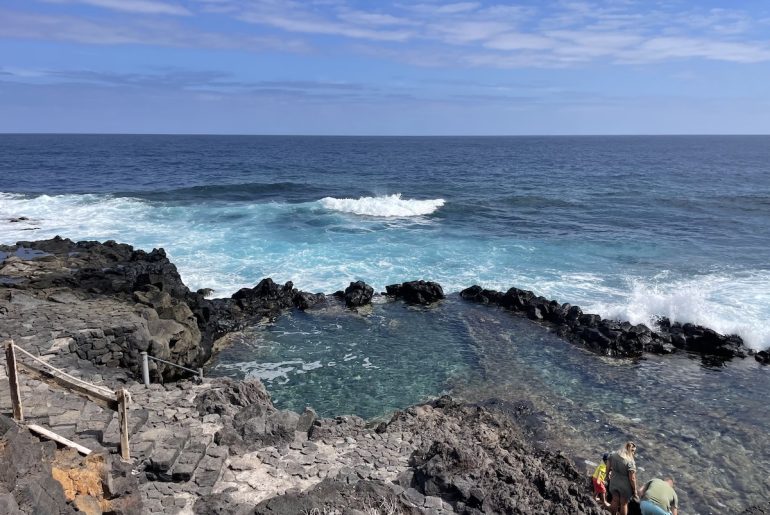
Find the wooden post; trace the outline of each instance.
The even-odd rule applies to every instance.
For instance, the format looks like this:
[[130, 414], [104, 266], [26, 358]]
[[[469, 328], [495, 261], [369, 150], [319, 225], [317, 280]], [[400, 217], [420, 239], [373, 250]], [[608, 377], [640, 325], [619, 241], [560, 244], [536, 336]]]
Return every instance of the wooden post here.
[[13, 418], [19, 422], [24, 422], [23, 409], [20, 394], [17, 372], [16, 360], [13, 339], [5, 343], [6, 345], [7, 373], [10, 386], [11, 399], [13, 408]]
[[120, 389], [115, 392], [118, 402], [118, 412], [120, 431], [120, 452], [122, 460], [126, 461], [130, 461], [129, 441], [128, 420], [128, 411], [129, 393], [124, 389]]

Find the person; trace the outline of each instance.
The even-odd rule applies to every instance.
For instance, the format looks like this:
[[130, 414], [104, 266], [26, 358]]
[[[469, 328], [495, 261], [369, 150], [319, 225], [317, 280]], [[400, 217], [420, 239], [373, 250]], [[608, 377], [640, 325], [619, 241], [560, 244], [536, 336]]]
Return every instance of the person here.
[[607, 468], [608, 469], [609, 485], [608, 489], [611, 495], [611, 504], [609, 510], [612, 515], [628, 515], [628, 504], [631, 499], [638, 500], [637, 493], [635, 456], [636, 450], [636, 444], [630, 441], [624, 444], [620, 449], [609, 456]]
[[664, 480], [658, 478], [654, 478], [646, 483], [640, 492], [641, 500], [640, 506], [642, 515], [678, 515], [678, 498], [674, 488], [674, 481], [671, 477]]
[[609, 454], [605, 453], [602, 458], [602, 462], [597, 466], [592, 475], [592, 480], [594, 492], [595, 500], [600, 501], [605, 507], [609, 507], [610, 503], [606, 499], [606, 494], [607, 492], [605, 483], [607, 471], [607, 463], [609, 458]]

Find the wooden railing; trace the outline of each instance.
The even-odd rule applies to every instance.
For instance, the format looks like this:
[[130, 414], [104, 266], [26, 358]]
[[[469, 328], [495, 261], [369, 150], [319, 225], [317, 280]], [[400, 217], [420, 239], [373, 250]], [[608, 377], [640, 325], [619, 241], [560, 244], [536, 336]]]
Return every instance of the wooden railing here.
[[[24, 413], [18, 376], [19, 368], [31, 376], [47, 384], [69, 390], [88, 399], [104, 408], [118, 412], [120, 435], [120, 455], [123, 460], [130, 461], [128, 422], [128, 404], [130, 400], [130, 393], [125, 389], [120, 389], [113, 392], [107, 388], [90, 383], [70, 375], [63, 371], [54, 367], [18, 346], [12, 340], [5, 342], [5, 347], [8, 375], [14, 419], [20, 423], [24, 423]], [[30, 429], [42, 435], [65, 444], [70, 445], [87, 454], [89, 450], [40, 427], [33, 424], [27, 424]], [[42, 366], [39, 368], [17, 360], [16, 350]]]

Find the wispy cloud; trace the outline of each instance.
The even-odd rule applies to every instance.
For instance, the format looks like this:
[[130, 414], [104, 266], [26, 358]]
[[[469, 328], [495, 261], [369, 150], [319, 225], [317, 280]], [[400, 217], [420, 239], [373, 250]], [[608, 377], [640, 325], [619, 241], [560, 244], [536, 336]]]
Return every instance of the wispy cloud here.
[[[742, 63], [770, 62], [770, 42], [767, 38], [767, 12], [748, 12], [737, 8], [701, 9], [685, 3], [644, 3], [622, 0], [556, 0], [534, 5], [506, 5], [476, 1], [407, 3], [399, 0], [374, 4], [353, 0], [187, 0], [184, 5], [158, 0], [45, 0], [68, 4], [77, 3], [124, 11], [129, 18], [105, 25], [103, 20], [81, 16], [1, 13], [6, 19], [0, 26], [0, 36], [63, 40], [94, 44], [116, 44], [125, 43], [222, 48], [270, 48], [282, 51], [325, 51], [333, 46], [335, 54], [358, 52], [420, 66], [547, 67], [574, 67], [598, 62], [606, 64], [639, 64], [698, 59]], [[178, 25], [169, 25], [161, 15], [177, 14]], [[212, 17], [227, 23], [207, 25], [204, 21]], [[200, 26], [219, 27], [201, 32]], [[242, 32], [233, 32], [231, 27], [239, 27]]]
[[155, 0], [44, 0], [50, 3], [71, 3], [82, 4], [123, 12], [131, 13], [171, 15], [184, 16], [192, 14], [189, 10], [182, 6]]
[[36, 85], [77, 85], [93, 87], [119, 88], [123, 90], [184, 91], [206, 92], [228, 95], [272, 95], [329, 98], [341, 97], [354, 98], [374, 98], [383, 95], [383, 89], [368, 84], [338, 81], [306, 80], [262, 80], [250, 81], [237, 79], [230, 73], [213, 70], [194, 70], [175, 68], [156, 69], [141, 73], [123, 73], [110, 71], [70, 69], [59, 70], [11, 69], [0, 69], [0, 76], [4, 76], [6, 81]]
[[0, 10], [0, 38], [52, 40], [97, 45], [123, 45], [127, 44], [189, 48], [234, 49], [253, 51], [275, 50], [300, 53], [309, 52], [312, 48], [301, 39], [268, 35], [254, 35], [247, 33], [226, 33], [201, 30], [165, 20], [145, 19], [116, 20], [101, 18], [89, 18], [67, 15], [52, 15]]

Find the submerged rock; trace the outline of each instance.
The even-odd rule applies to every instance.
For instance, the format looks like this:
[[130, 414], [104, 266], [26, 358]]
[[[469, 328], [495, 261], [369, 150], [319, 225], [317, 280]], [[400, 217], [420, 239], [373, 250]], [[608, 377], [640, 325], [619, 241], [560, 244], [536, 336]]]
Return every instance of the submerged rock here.
[[438, 283], [422, 280], [390, 285], [386, 286], [386, 294], [402, 299], [408, 303], [424, 305], [430, 304], [445, 298], [442, 287]]
[[762, 504], [750, 507], [743, 511], [738, 515], [770, 515], [770, 501]]

